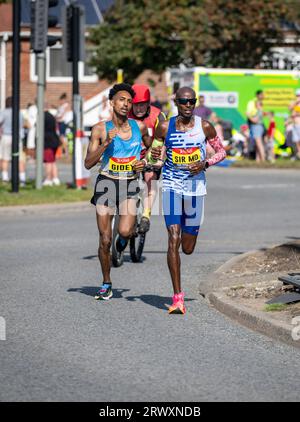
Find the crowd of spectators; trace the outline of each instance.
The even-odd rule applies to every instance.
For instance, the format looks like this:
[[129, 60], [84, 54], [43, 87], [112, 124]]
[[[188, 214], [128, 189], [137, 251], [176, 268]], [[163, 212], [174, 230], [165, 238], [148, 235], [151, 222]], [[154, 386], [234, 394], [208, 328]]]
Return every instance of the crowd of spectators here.
[[[56, 186], [60, 185], [60, 180], [58, 176], [58, 171], [56, 163], [57, 158], [62, 156], [69, 157], [68, 135], [71, 131], [71, 125], [73, 117], [71, 106], [66, 93], [62, 93], [58, 99], [58, 106], [49, 107], [45, 102], [44, 111], [44, 157], [43, 155], [45, 177], [43, 183], [44, 186]], [[34, 165], [36, 156], [37, 116], [38, 118], [38, 112], [36, 103], [27, 103], [27, 108], [20, 113], [19, 153], [19, 178], [20, 186], [24, 187], [26, 183], [26, 164], [29, 162]], [[0, 111], [0, 179], [4, 183], [10, 182], [10, 165], [12, 157], [12, 97], [7, 97], [5, 109]]]
[[[226, 150], [228, 156], [243, 157], [262, 162], [267, 161], [274, 162], [277, 157], [275, 152], [276, 136], [277, 129], [274, 111], [264, 111], [264, 91], [258, 90], [255, 95], [255, 97], [248, 102], [245, 112], [247, 121], [240, 125], [238, 130], [234, 129], [232, 122], [221, 118], [210, 108], [205, 105], [205, 97], [200, 95], [198, 101], [198, 106], [194, 109], [194, 114], [210, 121], [215, 127], [217, 134], [221, 139]], [[285, 121], [285, 131], [284, 135], [285, 141], [281, 142], [280, 149], [285, 152], [288, 149], [291, 161], [300, 159], [300, 89], [295, 91], [295, 100], [289, 105], [289, 116]]]

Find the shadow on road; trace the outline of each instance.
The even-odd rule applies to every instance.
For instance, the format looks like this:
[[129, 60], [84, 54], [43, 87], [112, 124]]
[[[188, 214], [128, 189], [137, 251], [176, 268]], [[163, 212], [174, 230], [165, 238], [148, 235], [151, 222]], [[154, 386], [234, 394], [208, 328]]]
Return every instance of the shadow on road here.
[[[193, 252], [194, 256], [196, 254], [202, 255], [211, 254], [215, 255], [216, 254], [221, 254], [240, 255], [244, 253], [245, 252], [237, 251], [207, 251], [201, 250], [199, 251], [195, 251]], [[161, 251], [163, 250], [146, 250], [145, 249], [144, 254], [167, 254], [167, 250]], [[182, 253], [181, 249], [180, 252], [181, 253]]]
[[[98, 259], [98, 255], [90, 255], [88, 256], [83, 257], [80, 259], [87, 260], [91, 260]], [[128, 263], [132, 263], [132, 261], [130, 255], [126, 254], [124, 254], [124, 264], [125, 262]], [[142, 261], [140, 263], [144, 262], [147, 258], [144, 256], [142, 256]]]
[[[126, 297], [126, 300], [131, 301], [140, 300], [145, 303], [154, 307], [165, 310], [172, 304], [172, 300], [171, 297], [163, 297], [155, 295], [143, 295], [139, 296], [130, 296]], [[185, 302], [193, 301], [196, 299], [190, 299], [186, 298]]]
[[[84, 287], [76, 288], [71, 288], [66, 291], [69, 292], [75, 292], [84, 294], [92, 297], [96, 295], [96, 294], [99, 290], [99, 285], [98, 287], [92, 286], [82, 286]], [[130, 291], [130, 289], [112, 289], [113, 291], [113, 298], [116, 299], [121, 298], [123, 297], [123, 293]]]

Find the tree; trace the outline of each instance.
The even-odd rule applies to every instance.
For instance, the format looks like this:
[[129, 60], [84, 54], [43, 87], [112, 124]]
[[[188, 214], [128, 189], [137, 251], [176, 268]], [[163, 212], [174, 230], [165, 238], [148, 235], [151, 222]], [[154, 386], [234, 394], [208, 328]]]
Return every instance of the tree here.
[[132, 81], [145, 69], [150, 69], [157, 73], [161, 73], [168, 67], [184, 63], [189, 66], [196, 65], [209, 66], [253, 68], [259, 64], [263, 55], [269, 52], [270, 48], [283, 41], [282, 22], [288, 20], [296, 23], [300, 23], [300, 10], [298, 0], [180, 0], [162, 0], [154, 2], [153, 0], [118, 0], [105, 17], [105, 22], [92, 31], [90, 39], [95, 46], [94, 54], [91, 63], [96, 69], [100, 77], [114, 80], [118, 68], [124, 69], [126, 80]]

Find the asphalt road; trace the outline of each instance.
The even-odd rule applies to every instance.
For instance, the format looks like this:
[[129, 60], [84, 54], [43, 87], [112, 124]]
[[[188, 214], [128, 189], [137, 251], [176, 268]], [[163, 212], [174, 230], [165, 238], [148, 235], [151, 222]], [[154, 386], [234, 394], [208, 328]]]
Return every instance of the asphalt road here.
[[167, 269], [166, 258], [167, 237], [162, 217], [153, 217], [151, 230], [147, 238], [144, 263], [132, 264], [128, 257], [123, 267], [112, 270], [114, 297], [110, 302], [99, 302], [92, 299], [101, 281], [98, 261], [96, 257], [98, 240], [94, 211], [58, 212], [19, 216], [0, 216], [0, 283], [1, 287], [0, 314], [6, 321], [6, 341], [0, 341], [0, 401], [250, 401], [300, 401], [299, 382], [299, 349], [284, 345], [247, 329], [230, 320], [209, 306], [198, 290], [206, 283], [207, 275], [233, 256], [254, 249], [299, 238], [300, 171], [247, 170], [215, 168], [209, 170], [205, 218], [195, 253], [191, 256], [182, 256], [182, 278], [187, 300], [187, 312], [186, 316], [168, 315], [166, 305], [171, 303], [171, 283]]

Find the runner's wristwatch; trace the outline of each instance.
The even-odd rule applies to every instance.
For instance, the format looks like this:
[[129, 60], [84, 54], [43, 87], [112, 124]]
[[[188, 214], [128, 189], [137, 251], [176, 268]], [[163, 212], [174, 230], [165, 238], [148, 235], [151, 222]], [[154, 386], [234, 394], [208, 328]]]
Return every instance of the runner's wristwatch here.
[[204, 171], [205, 171], [209, 168], [209, 164], [207, 160], [205, 163]]

